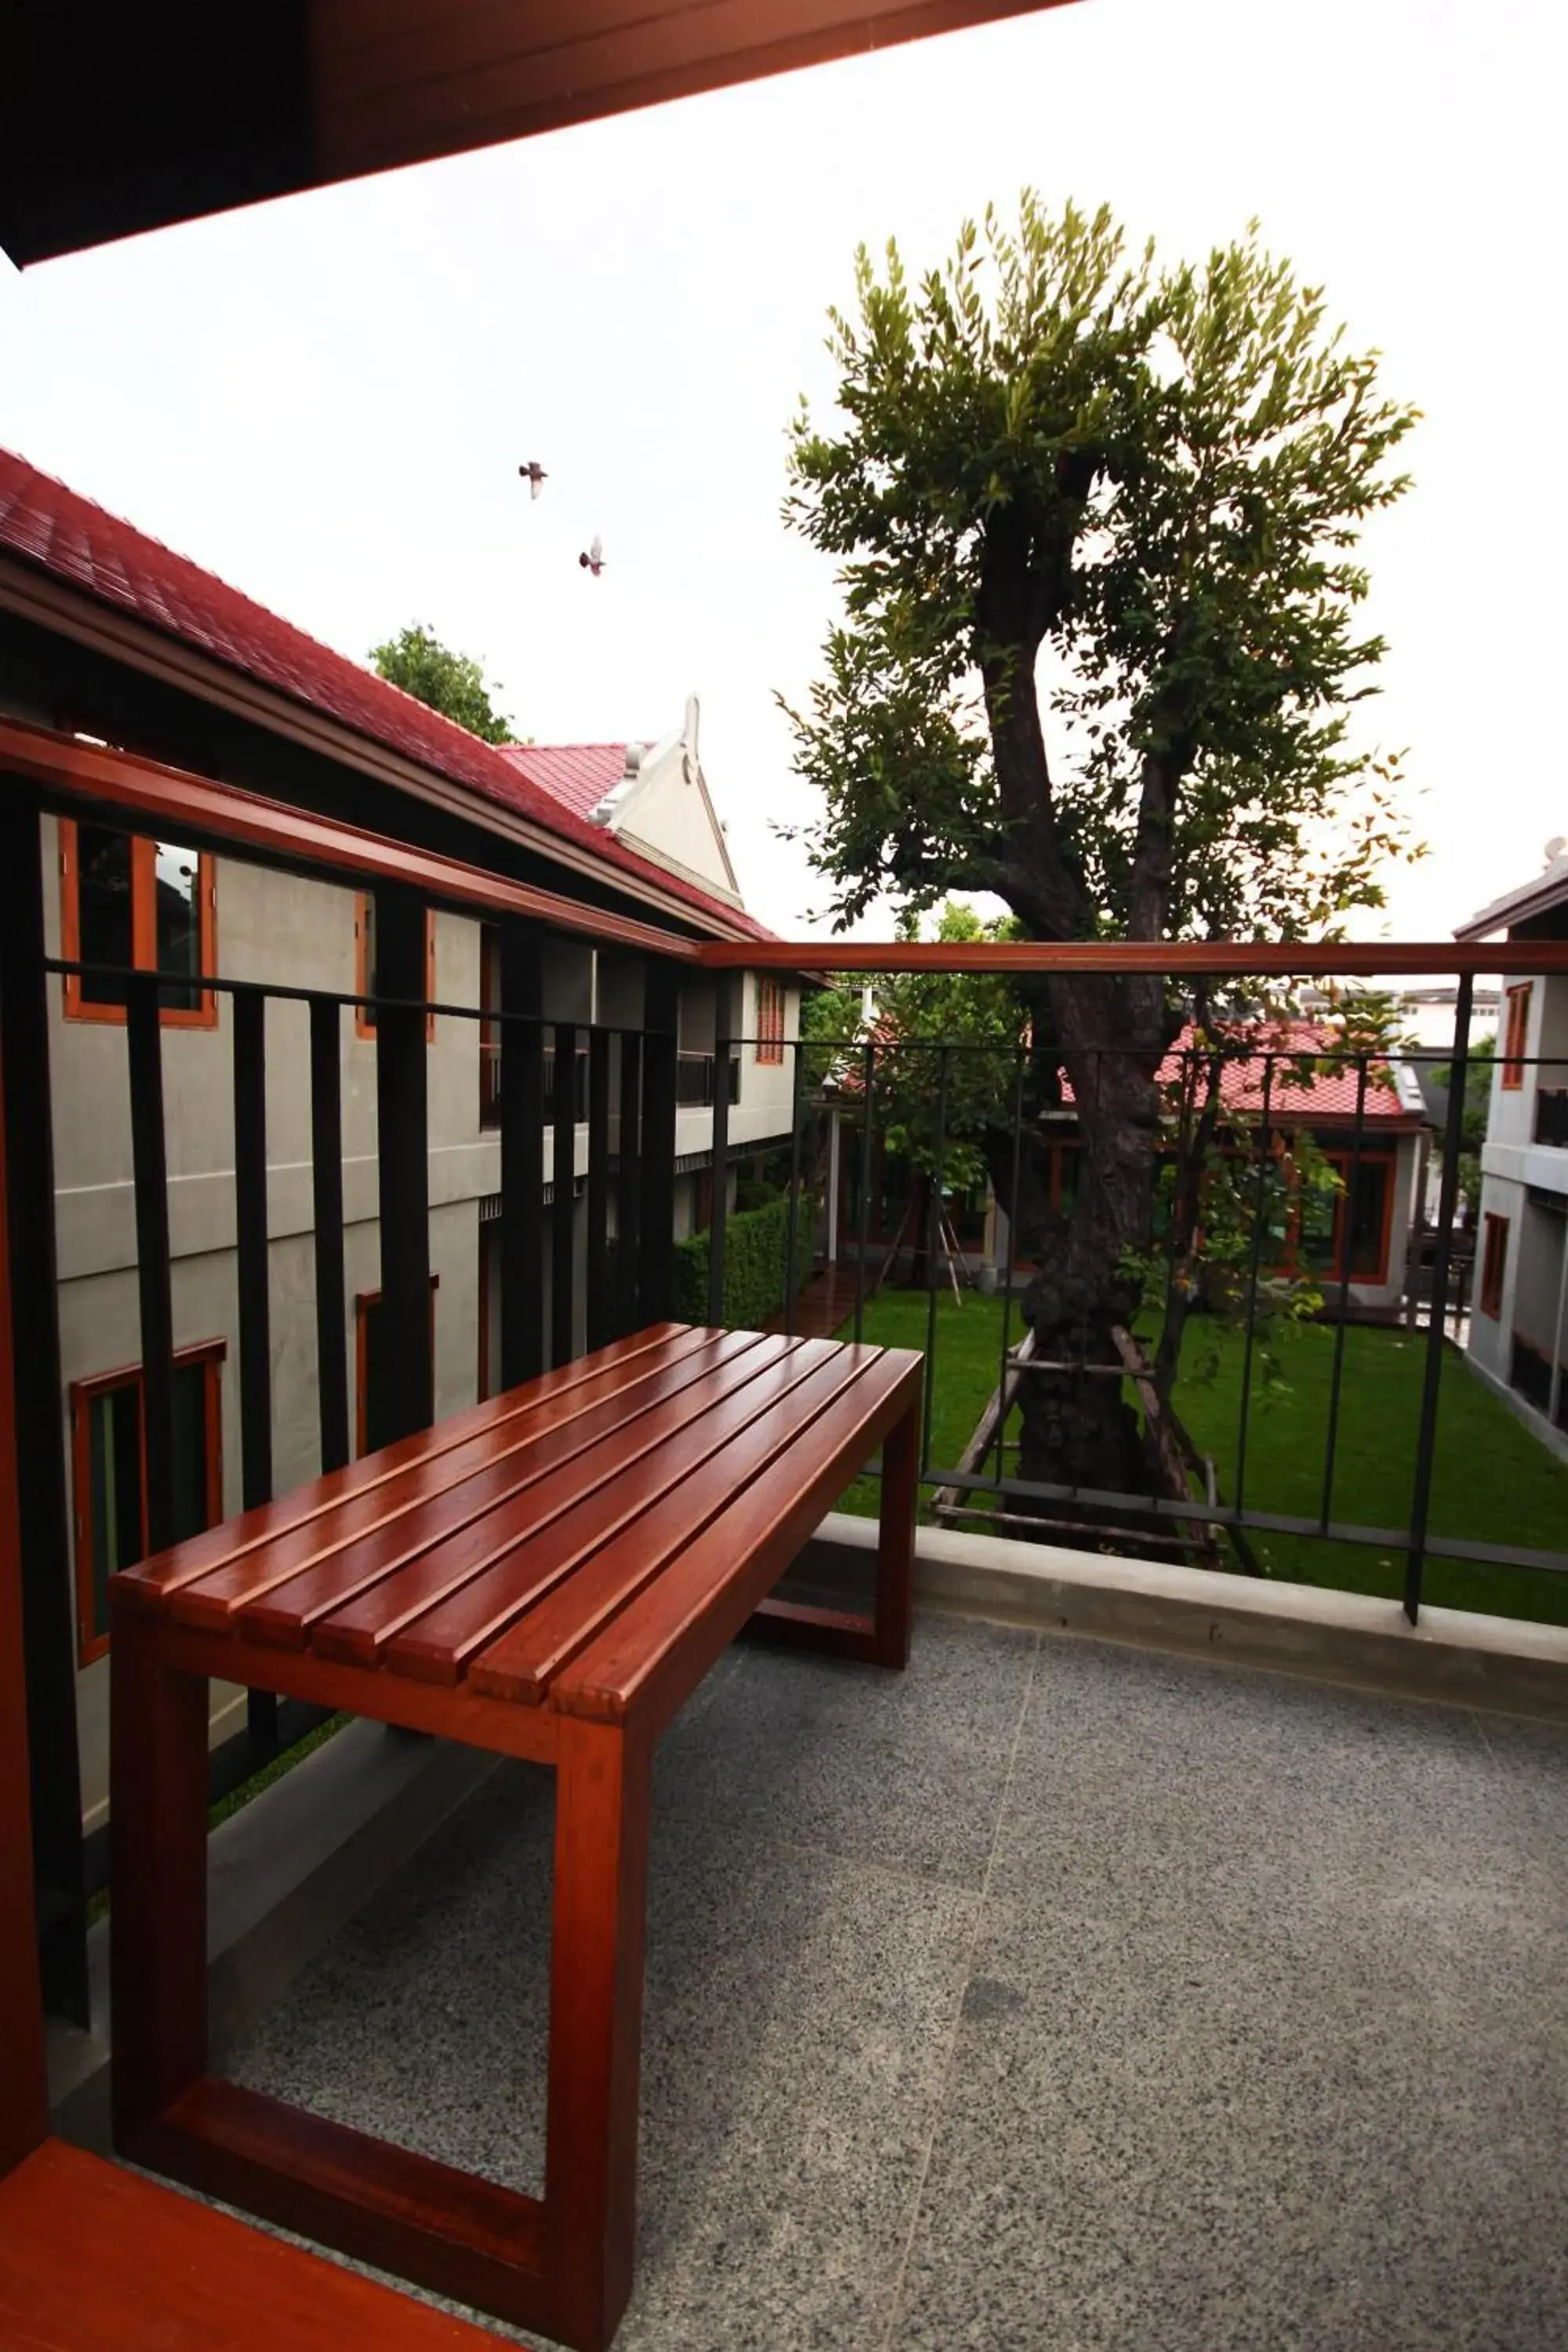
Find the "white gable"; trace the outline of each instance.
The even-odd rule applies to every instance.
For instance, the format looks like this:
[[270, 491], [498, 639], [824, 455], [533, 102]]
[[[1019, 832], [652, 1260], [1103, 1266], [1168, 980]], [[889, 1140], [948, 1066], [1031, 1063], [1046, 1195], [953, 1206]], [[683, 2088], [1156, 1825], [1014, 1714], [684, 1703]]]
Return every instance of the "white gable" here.
[[689, 698], [683, 729], [642, 752], [636, 769], [595, 813], [631, 849], [741, 906], [740, 893], [721, 826], [703, 776], [698, 752], [699, 705], [695, 697]]

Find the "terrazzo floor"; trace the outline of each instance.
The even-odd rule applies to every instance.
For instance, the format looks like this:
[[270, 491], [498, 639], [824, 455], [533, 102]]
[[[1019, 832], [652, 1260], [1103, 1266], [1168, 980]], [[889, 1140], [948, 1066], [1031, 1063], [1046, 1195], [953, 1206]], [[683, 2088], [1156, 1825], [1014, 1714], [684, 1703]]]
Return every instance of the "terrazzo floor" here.
[[[1562, 2352], [1568, 2340], [1568, 1733], [1144, 1653], [931, 1616], [902, 1680], [758, 1649], [732, 1652], [665, 1739], [658, 1764], [645, 2036], [637, 2284], [618, 2352]], [[229, 2056], [228, 2072], [252, 2084], [525, 2189], [541, 2187], [551, 1788], [547, 1774], [508, 1764], [372, 1902]]]

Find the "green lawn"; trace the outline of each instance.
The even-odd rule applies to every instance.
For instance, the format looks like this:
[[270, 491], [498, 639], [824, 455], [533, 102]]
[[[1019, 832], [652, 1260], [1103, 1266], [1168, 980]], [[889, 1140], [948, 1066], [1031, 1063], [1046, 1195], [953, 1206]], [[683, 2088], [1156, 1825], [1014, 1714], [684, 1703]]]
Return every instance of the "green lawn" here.
[[[1568, 1551], [1568, 1466], [1551, 1455], [1449, 1349], [1445, 1354], [1431, 1516], [1433, 1536]], [[1408, 1518], [1426, 1344], [1424, 1334], [1352, 1326], [1347, 1330], [1331, 1514], [1341, 1522], [1398, 1528]], [[1270, 1388], [1255, 1359], [1247, 1442], [1245, 1499], [1248, 1508], [1305, 1517], [1320, 1509], [1334, 1346], [1332, 1329], [1316, 1324], [1287, 1331], [1278, 1344], [1282, 1386]], [[931, 1463], [938, 1468], [953, 1466], [997, 1381], [1001, 1301], [966, 1293], [961, 1307], [949, 1296], [939, 1303]], [[1199, 1321], [1189, 1329], [1177, 1406], [1197, 1447], [1215, 1459], [1222, 1496], [1234, 1502], [1243, 1360], [1242, 1334]], [[1423, 1592], [1431, 1602], [1568, 1623], [1568, 1576], [1459, 1561], [1428, 1560]], [[1403, 1591], [1404, 1555], [1396, 1549], [1255, 1533], [1252, 1548], [1271, 1576], [1394, 1596]], [[867, 1307], [866, 1337], [881, 1344], [925, 1347], [925, 1295], [887, 1290]], [[875, 1510], [876, 1482], [861, 1481], [845, 1507]]]

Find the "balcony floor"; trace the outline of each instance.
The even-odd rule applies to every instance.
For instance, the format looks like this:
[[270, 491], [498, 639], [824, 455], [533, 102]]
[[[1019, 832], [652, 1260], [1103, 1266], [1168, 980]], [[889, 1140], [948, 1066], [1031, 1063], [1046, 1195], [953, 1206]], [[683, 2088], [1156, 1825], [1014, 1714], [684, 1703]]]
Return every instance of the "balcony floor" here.
[[[922, 1618], [903, 1681], [754, 1650], [731, 1654], [662, 1748], [651, 1894], [637, 2290], [617, 2342], [623, 2352], [1557, 2352], [1568, 2302], [1568, 1732], [949, 1618]], [[252, 2084], [525, 2189], [540, 2187], [549, 1777], [506, 1765], [328, 1948], [233, 2056], [231, 2071]]]

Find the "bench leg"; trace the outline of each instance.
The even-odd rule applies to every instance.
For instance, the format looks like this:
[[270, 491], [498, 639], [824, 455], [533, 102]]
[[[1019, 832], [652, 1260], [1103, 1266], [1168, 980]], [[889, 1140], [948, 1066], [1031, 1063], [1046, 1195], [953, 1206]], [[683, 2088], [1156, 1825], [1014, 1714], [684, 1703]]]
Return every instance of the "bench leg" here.
[[132, 2158], [149, 2149], [164, 2110], [204, 2074], [206, 2053], [206, 1818], [208, 1782], [206, 1679], [169, 1670], [157, 1655], [158, 1625], [123, 1609], [115, 1612], [110, 1674], [112, 1922], [111, 1965], [113, 2137], [116, 2147]]
[[557, 1762], [545, 2212], [546, 2257], [557, 2332], [582, 2352], [599, 2352], [612, 2338], [631, 2291], [635, 2244], [636, 2182], [651, 1762], [647, 1741], [614, 1725], [562, 1717]]
[[895, 1425], [883, 1446], [875, 1615], [876, 1663], [900, 1671], [908, 1665], [910, 1650], [912, 1610], [912, 1581], [921, 1418], [919, 1391], [912, 1404]]

